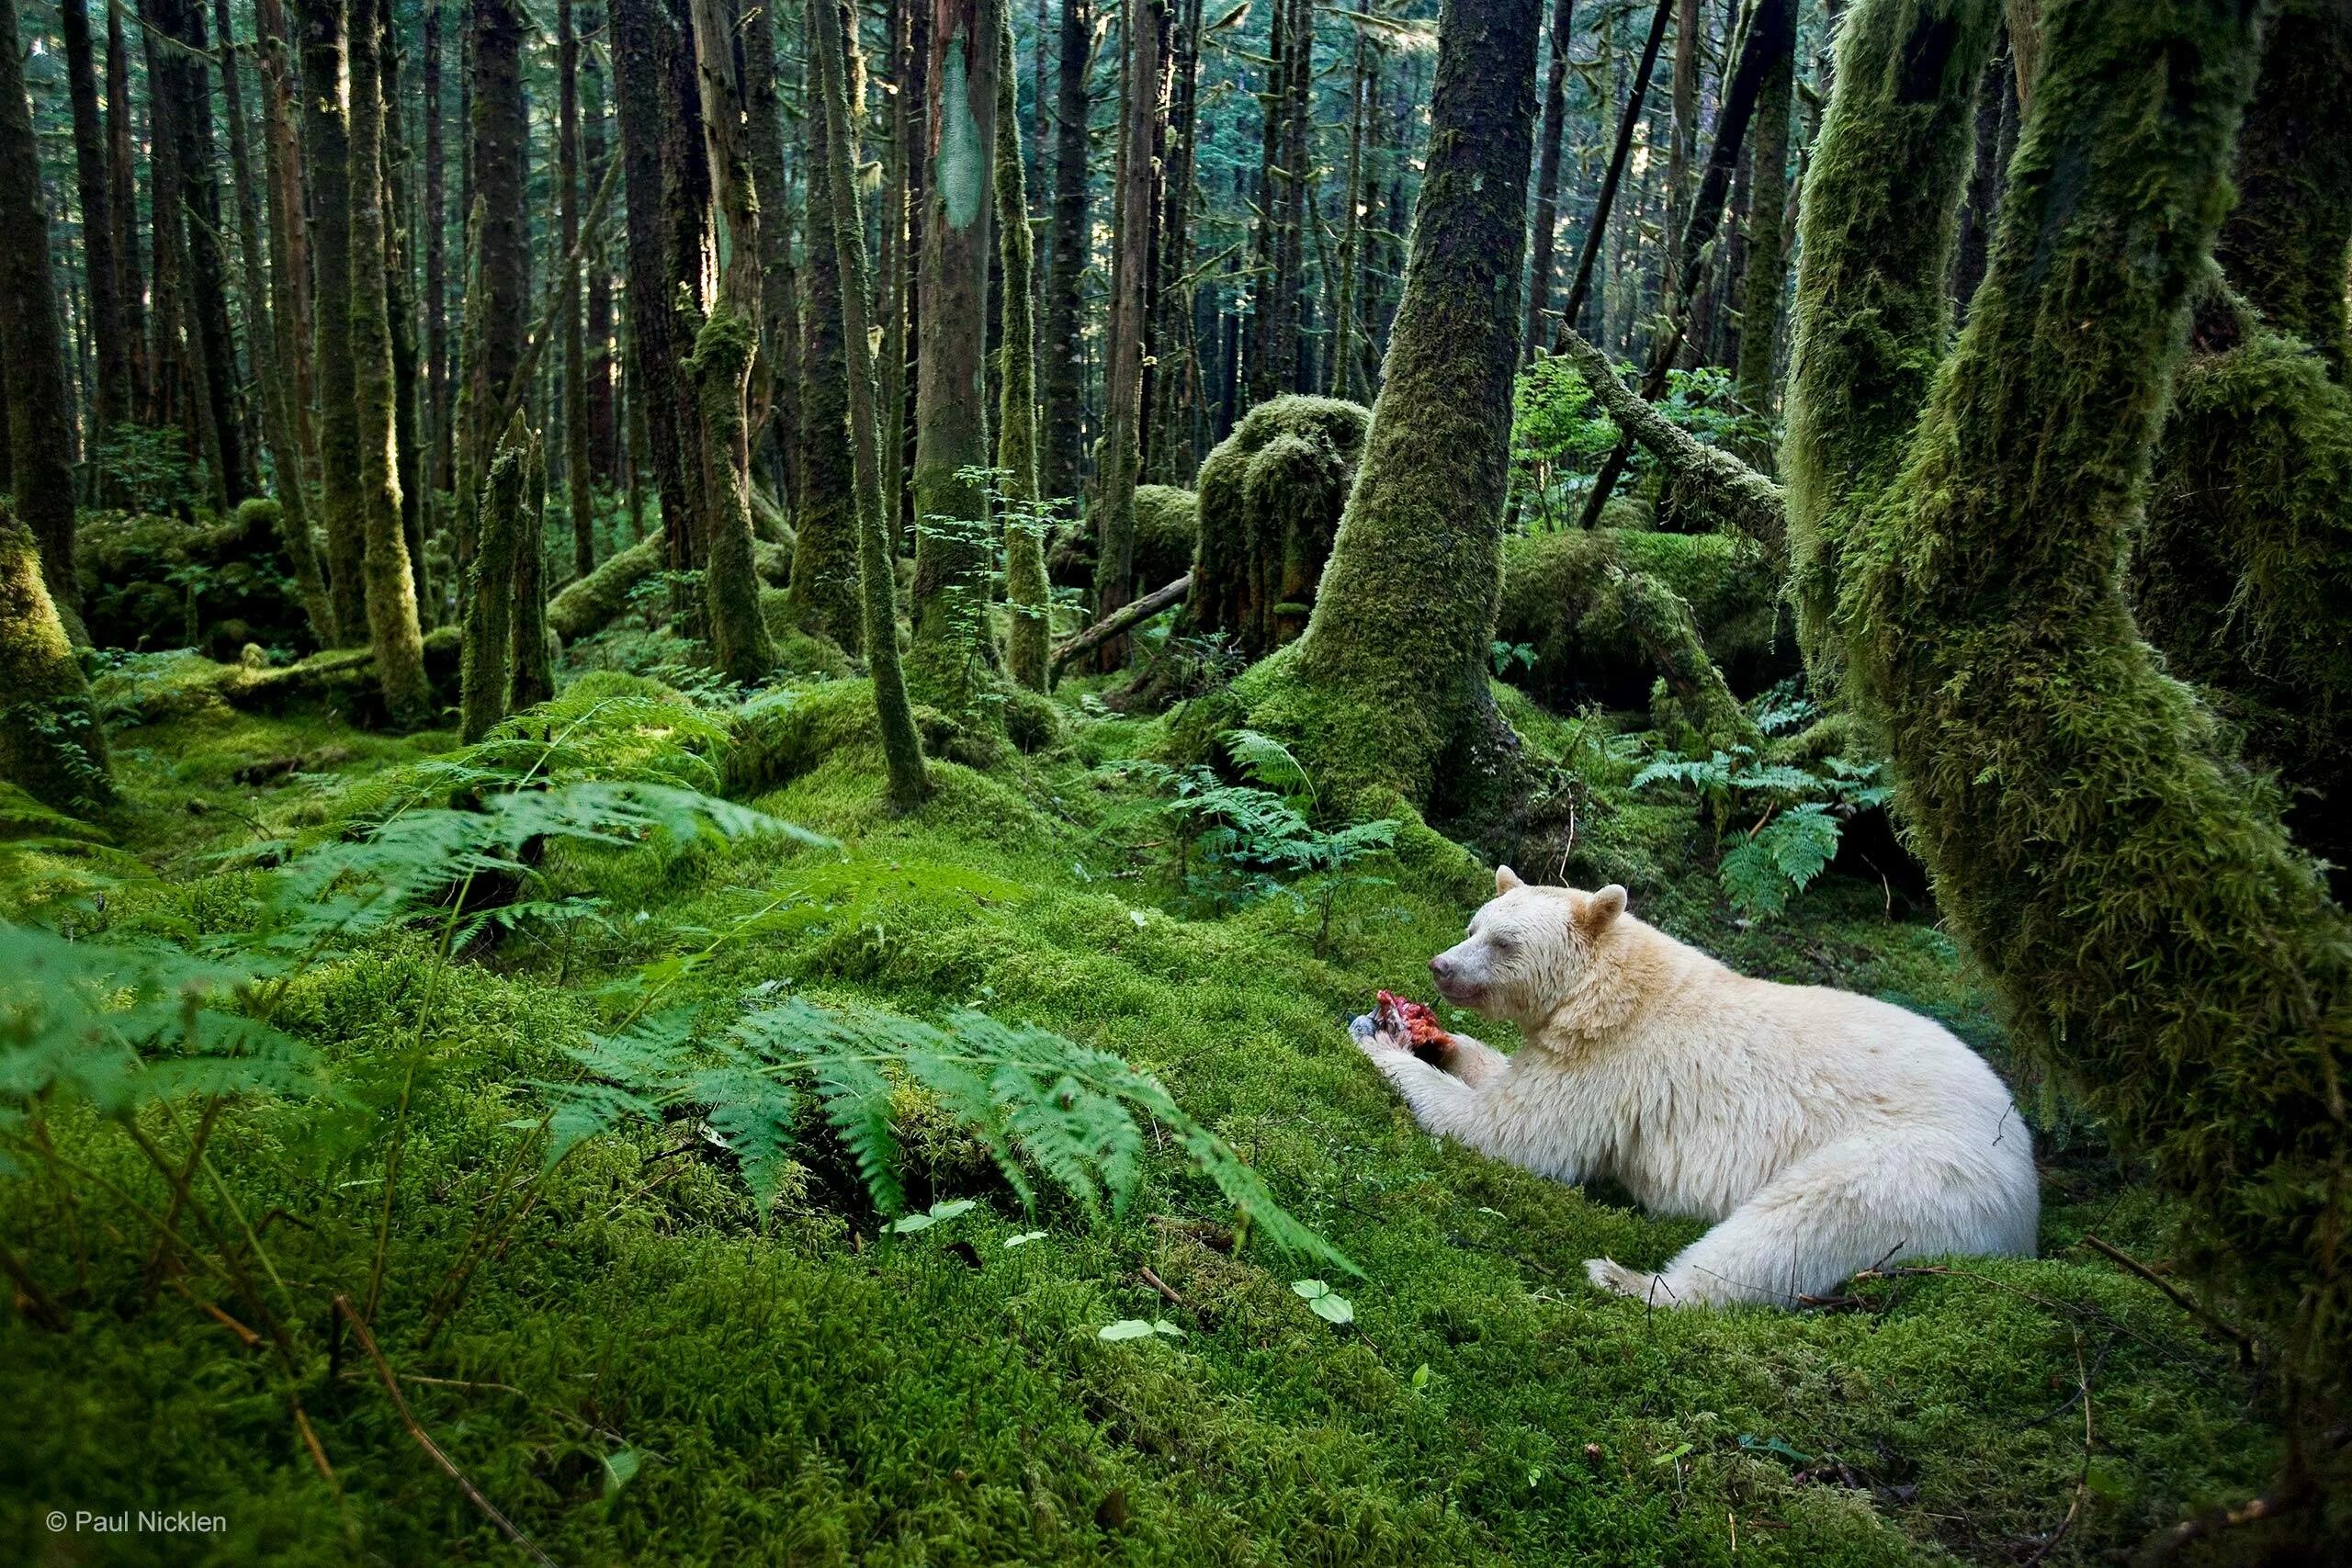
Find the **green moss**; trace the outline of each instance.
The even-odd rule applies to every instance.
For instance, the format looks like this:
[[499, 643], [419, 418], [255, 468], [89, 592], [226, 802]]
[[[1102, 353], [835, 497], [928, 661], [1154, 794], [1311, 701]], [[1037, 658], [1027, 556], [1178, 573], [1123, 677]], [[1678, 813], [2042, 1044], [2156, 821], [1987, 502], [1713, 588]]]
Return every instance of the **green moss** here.
[[0, 507], [0, 781], [17, 786], [45, 807], [77, 816], [106, 805], [113, 796], [107, 748], [83, 671], [43, 580], [38, 545], [27, 526]]
[[766, 677], [775, 667], [775, 649], [760, 611], [746, 475], [736, 464], [745, 417], [745, 380], [757, 344], [757, 323], [722, 303], [714, 308], [696, 333], [695, 352], [682, 366], [696, 386], [702, 416], [707, 556], [704, 576], [715, 665], [730, 679], [750, 685]]
[[2150, 488], [2146, 523], [2131, 558], [2130, 594], [2139, 626], [2164, 654], [2170, 672], [2196, 683], [2222, 721], [2241, 735], [2249, 761], [2278, 772], [2293, 788], [2286, 818], [2297, 842], [2339, 867], [2352, 866], [2352, 397], [2300, 343], [2257, 328], [2226, 353], [2190, 355], [2180, 367]]
[[1687, 604], [1706, 650], [1737, 691], [1751, 694], [1791, 673], [1795, 651], [1781, 614], [1776, 574], [1763, 553], [1737, 536], [1663, 534], [1601, 528], [1510, 538], [1503, 547], [1503, 584], [1493, 637], [1503, 643], [1531, 647], [1536, 657], [1532, 666], [1511, 665], [1507, 677], [1558, 712], [1591, 702], [1623, 710], [1642, 705], [1657, 670], [1654, 659], [1633, 635], [1610, 574], [1617, 570], [1635, 571], [1662, 584]]
[[1837, 39], [1837, 83], [1805, 178], [1799, 220], [1799, 263], [1781, 471], [1786, 483], [1791, 586], [1799, 637], [1816, 692], [1832, 692], [1840, 672], [1840, 651], [1830, 626], [1847, 535], [1857, 525], [1850, 499], [1887, 484], [1949, 337], [1951, 315], [1949, 279], [1957, 246], [1961, 194], [1972, 164], [1974, 87], [1990, 54], [2001, 8], [1988, 0], [1900, 0], [1851, 8]]
[[[1282, 613], [1282, 605], [1311, 605], [1362, 456], [1371, 412], [1360, 404], [1329, 398], [1286, 394], [1253, 407], [1202, 463], [1194, 527], [1198, 547], [1185, 560], [1195, 580], [1181, 621], [1187, 635], [1223, 634], [1248, 657], [1256, 658], [1295, 638], [1305, 626], [1304, 615]], [[1173, 581], [1145, 571], [1144, 489], [1138, 488], [1137, 581]]]
[[1198, 536], [1198, 499], [1195, 491], [1158, 484], [1137, 485], [1135, 499], [1136, 521], [1133, 562], [1134, 579], [1149, 589], [1166, 584], [1193, 569]]

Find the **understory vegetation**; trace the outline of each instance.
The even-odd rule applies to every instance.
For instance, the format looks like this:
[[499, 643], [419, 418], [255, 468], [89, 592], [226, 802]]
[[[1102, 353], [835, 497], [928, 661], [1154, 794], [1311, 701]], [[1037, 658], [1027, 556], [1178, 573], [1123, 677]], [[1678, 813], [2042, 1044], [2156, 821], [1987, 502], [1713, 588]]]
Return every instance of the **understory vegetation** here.
[[[1053, 705], [1057, 740], [973, 766], [933, 759], [932, 804], [911, 818], [884, 810], [871, 698], [856, 679], [799, 681], [743, 703], [573, 667], [560, 697], [465, 750], [447, 732], [371, 737], [316, 713], [264, 717], [199, 700], [111, 737], [123, 807], [111, 832], [17, 804], [8, 856], [12, 1036], [1, 1237], [68, 1328], [8, 1314], [0, 1403], [40, 1416], [8, 1450], [6, 1537], [37, 1553], [51, 1498], [112, 1511], [173, 1496], [228, 1520], [211, 1560], [522, 1559], [465, 1485], [555, 1561], [1646, 1561], [1904, 1562], [1930, 1548], [1997, 1562], [2075, 1515], [2055, 1561], [2083, 1561], [2259, 1481], [2275, 1456], [2233, 1348], [2082, 1241], [2089, 1232], [2134, 1255], [2162, 1245], [2169, 1216], [2053, 1092], [2027, 1100], [2049, 1155], [2042, 1258], [1888, 1270], [1817, 1312], [1660, 1313], [1587, 1288], [1577, 1260], [1604, 1254], [1655, 1267], [1701, 1228], [1512, 1170], [1420, 1136], [1344, 1037], [1342, 1020], [1456, 934], [1476, 873], [1418, 824], [1391, 824], [1318, 861], [1313, 781], [1260, 736], [1187, 742], [1185, 708], [1154, 722], [1104, 716], [1081, 682]], [[1761, 811], [1738, 762], [1682, 761], [1600, 714], [1552, 719], [1505, 689], [1500, 699], [1577, 803], [1578, 831], [1546, 874], [1635, 886], [1645, 917], [1759, 974], [1847, 986], [1930, 1012], [2007, 1065], [1977, 983], [1922, 907], [1869, 876], [1829, 871], [1769, 919], [1732, 871]], [[187, 682], [192, 656], [124, 667], [96, 690], [115, 716], [167, 709], [141, 689]], [[595, 657], [615, 663], [653, 634], [622, 627]]]

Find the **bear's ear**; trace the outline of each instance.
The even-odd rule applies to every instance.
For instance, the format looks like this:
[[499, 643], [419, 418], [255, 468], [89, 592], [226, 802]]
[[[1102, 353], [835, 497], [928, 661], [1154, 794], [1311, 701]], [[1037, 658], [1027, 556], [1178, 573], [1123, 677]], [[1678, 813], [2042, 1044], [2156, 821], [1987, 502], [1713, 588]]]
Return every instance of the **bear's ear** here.
[[1507, 894], [1524, 886], [1523, 882], [1509, 865], [1501, 865], [1497, 868], [1495, 878], [1496, 892], [1498, 896]]
[[1590, 895], [1588, 900], [1583, 922], [1589, 934], [1596, 935], [1607, 930], [1626, 908], [1628, 893], [1622, 885], [1611, 884]]

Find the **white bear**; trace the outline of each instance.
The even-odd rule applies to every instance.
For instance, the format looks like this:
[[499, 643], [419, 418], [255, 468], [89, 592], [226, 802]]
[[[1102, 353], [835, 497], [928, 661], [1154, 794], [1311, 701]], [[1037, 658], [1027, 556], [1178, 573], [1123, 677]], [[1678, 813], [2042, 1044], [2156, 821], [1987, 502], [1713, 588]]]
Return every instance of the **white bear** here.
[[1526, 885], [1506, 866], [1463, 942], [1430, 962], [1438, 991], [1452, 1002], [1520, 1024], [1526, 1046], [1510, 1057], [1462, 1035], [1436, 1066], [1362, 1018], [1351, 1032], [1429, 1132], [1566, 1184], [1612, 1177], [1652, 1211], [1704, 1216], [1715, 1225], [1653, 1276], [1602, 1258], [1586, 1264], [1594, 1284], [1663, 1305], [1759, 1302], [1789, 1306], [1826, 1296], [1858, 1271], [1885, 1261], [1935, 1254], [2033, 1254], [2040, 1201], [2030, 1134], [2006, 1088], [1981, 1058], [1934, 1021], [1851, 992], [1752, 980], [1627, 914], [1625, 889], [1613, 884], [1594, 893]]

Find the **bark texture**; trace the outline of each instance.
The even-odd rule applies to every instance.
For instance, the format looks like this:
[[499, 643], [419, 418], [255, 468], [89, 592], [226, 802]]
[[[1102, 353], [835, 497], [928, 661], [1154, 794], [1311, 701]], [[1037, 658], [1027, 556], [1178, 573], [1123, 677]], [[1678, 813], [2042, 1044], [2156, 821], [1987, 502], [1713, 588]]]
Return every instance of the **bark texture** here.
[[1005, 589], [1010, 616], [1007, 643], [1008, 670], [1014, 680], [1035, 691], [1046, 689], [1050, 604], [1045, 556], [1044, 522], [1039, 507], [1033, 293], [1034, 243], [1029, 223], [1015, 75], [1018, 56], [1008, 11], [1003, 30], [996, 137], [996, 198], [999, 228], [1001, 367], [996, 460], [1008, 513], [1002, 520]]

